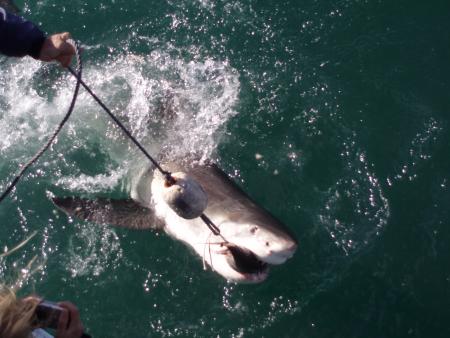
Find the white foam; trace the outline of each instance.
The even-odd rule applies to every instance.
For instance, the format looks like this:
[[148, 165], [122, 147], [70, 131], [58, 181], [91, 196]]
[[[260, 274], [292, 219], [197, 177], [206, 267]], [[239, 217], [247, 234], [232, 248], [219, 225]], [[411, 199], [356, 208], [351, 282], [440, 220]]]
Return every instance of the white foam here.
[[61, 178], [56, 181], [56, 185], [60, 186], [70, 191], [75, 192], [82, 192], [95, 193], [109, 191], [113, 190], [118, 184], [124, 173], [123, 168], [122, 170], [118, 169], [119, 170], [114, 171], [109, 174], [102, 174], [91, 176], [83, 174], [76, 176], [65, 176]]
[[[211, 156], [222, 134], [221, 129], [230, 118], [236, 114], [234, 107], [237, 101], [239, 89], [238, 73], [225, 61], [196, 57], [190, 60], [183, 59], [173, 47], [168, 46], [166, 51], [156, 50], [146, 56], [130, 54], [117, 56], [106, 63], [95, 65], [85, 64], [83, 76], [85, 81], [124, 123], [138, 140], [155, 156], [162, 151], [173, 160], [191, 156], [203, 160]], [[5, 161], [23, 161], [36, 151], [51, 133], [67, 109], [74, 87], [74, 82], [70, 75], [53, 70], [57, 65], [46, 66], [29, 58], [24, 58], [17, 62], [5, 62], [0, 78], [0, 105], [6, 109], [0, 116], [0, 153]], [[99, 106], [81, 89], [74, 113], [53, 148], [59, 152], [59, 158], [48, 164], [46, 169], [57, 173], [55, 183], [69, 189], [96, 192], [102, 189], [110, 190], [125, 173], [124, 167], [140, 167], [147, 163], [118, 127], [113, 124]], [[85, 161], [81, 164], [74, 155], [77, 151], [86, 154], [102, 154], [108, 173], [84, 174], [84, 167], [93, 167]], [[61, 162], [72, 171], [68, 174], [58, 173]], [[42, 81], [49, 85], [49, 89], [38, 87]], [[99, 161], [97, 156], [92, 156], [92, 162]], [[110, 160], [112, 164], [105, 163]]]

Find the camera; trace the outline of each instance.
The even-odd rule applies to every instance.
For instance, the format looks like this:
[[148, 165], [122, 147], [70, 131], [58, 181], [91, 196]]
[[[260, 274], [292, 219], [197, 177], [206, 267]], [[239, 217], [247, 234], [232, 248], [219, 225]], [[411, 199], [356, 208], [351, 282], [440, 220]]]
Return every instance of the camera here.
[[63, 310], [63, 308], [59, 306], [55, 303], [47, 300], [44, 300], [38, 304], [36, 308], [35, 312], [39, 326], [46, 328], [56, 329], [57, 328], [60, 316]]
[[[43, 328], [57, 329], [58, 325], [59, 319], [64, 309], [55, 303], [47, 300], [42, 300], [37, 306], [35, 312], [37, 320], [39, 326]], [[84, 332], [80, 338], [91, 338], [91, 336]], [[70, 316], [69, 321], [70, 323]]]

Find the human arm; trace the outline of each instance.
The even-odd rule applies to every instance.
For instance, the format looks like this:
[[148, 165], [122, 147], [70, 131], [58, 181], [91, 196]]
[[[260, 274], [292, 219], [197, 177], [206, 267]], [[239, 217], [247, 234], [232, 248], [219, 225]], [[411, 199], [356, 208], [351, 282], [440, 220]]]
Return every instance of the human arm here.
[[66, 41], [70, 38], [70, 33], [61, 33], [52, 35], [48, 37], [35, 25], [21, 17], [10, 13], [0, 7], [0, 53], [10, 56], [22, 57], [28, 55], [36, 59], [43, 61], [58, 61], [65, 67], [69, 65], [72, 57], [75, 52], [74, 47]]
[[45, 34], [37, 27], [32, 23], [19, 16], [17, 16], [6, 11], [0, 7], [0, 52], [8, 56], [23, 57], [21, 56], [29, 55], [37, 59], [39, 58], [40, 51], [46, 39]]

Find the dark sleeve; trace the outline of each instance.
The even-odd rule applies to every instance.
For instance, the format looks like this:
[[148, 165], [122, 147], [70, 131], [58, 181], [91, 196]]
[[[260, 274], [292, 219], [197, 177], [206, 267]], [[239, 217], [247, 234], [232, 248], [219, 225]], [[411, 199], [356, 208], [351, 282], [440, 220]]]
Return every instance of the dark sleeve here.
[[19, 57], [29, 55], [34, 58], [38, 58], [40, 53], [41, 48], [46, 38], [45, 34], [32, 23], [20, 17], [7, 12], [0, 6], [0, 53], [10, 56], [15, 56]]

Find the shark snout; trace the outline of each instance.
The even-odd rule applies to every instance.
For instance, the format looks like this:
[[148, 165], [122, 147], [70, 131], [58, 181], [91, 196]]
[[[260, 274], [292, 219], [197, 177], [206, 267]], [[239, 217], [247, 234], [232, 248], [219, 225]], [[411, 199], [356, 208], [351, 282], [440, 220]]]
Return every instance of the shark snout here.
[[297, 248], [297, 244], [290, 244], [290, 245], [277, 250], [269, 250], [269, 253], [272, 254], [276, 254], [288, 256], [288, 258], [292, 257], [292, 256], [295, 252]]
[[294, 254], [297, 249], [298, 245], [297, 243], [292, 243], [285, 249], [287, 250], [285, 250], [288, 255], [290, 252], [290, 256], [291, 258], [293, 254]]
[[276, 265], [282, 264], [284, 263], [293, 256], [297, 249], [298, 245], [296, 241], [291, 241], [283, 243], [277, 243], [277, 245], [273, 245], [267, 252], [267, 254], [260, 257], [261, 260], [269, 264]]

